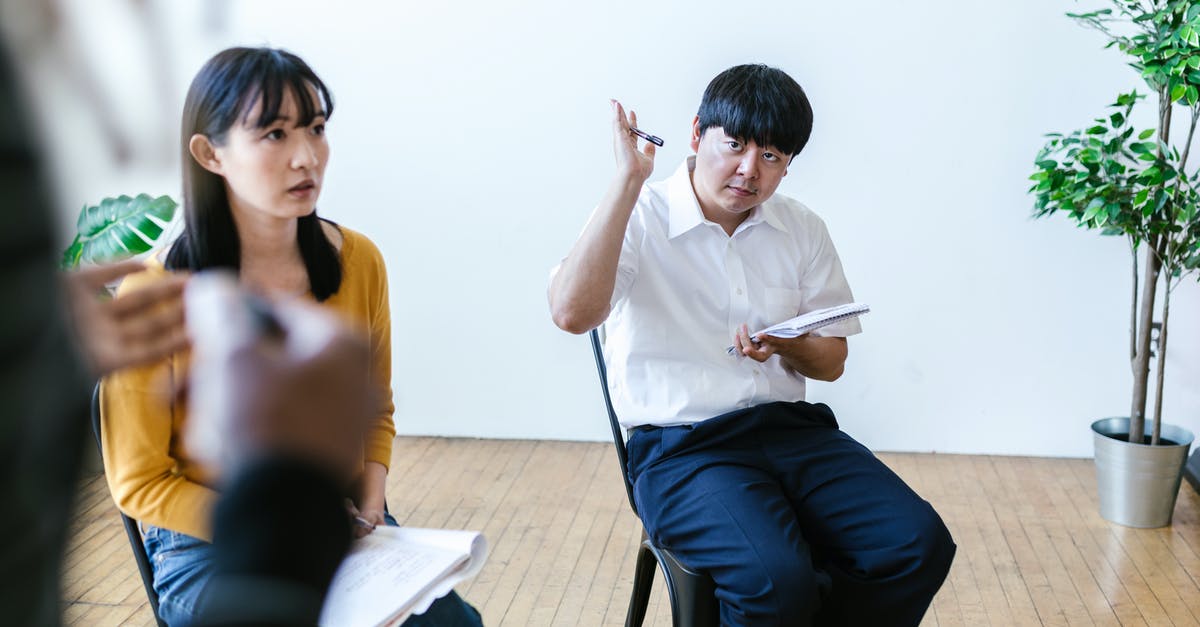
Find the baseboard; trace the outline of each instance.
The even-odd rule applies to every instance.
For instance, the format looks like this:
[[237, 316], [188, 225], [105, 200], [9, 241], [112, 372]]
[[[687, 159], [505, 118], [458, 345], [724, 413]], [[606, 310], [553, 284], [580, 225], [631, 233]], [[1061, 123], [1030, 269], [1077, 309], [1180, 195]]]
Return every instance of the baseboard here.
[[1191, 455], [1185, 465], [1184, 472], [1184, 476], [1192, 487], [1198, 492], [1200, 492], [1200, 449], [1196, 449]]

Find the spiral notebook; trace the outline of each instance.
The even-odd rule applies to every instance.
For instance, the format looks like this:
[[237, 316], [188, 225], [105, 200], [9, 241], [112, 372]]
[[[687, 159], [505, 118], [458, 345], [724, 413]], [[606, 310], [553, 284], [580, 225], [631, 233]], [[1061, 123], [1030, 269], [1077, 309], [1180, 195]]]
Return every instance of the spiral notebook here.
[[[867, 313], [871, 310], [868, 305], [860, 303], [849, 303], [806, 313], [750, 334], [752, 338], [761, 334], [784, 338], [794, 338], [820, 328]], [[735, 347], [731, 346], [726, 349], [729, 354], [735, 353]]]

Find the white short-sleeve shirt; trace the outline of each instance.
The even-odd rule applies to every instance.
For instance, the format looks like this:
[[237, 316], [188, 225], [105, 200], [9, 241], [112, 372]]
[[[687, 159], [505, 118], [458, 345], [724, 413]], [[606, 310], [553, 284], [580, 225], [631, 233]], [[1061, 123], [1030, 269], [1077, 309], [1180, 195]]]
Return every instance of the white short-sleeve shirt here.
[[[777, 193], [755, 209], [731, 236], [703, 216], [689, 178], [695, 157], [690, 157], [670, 178], [643, 187], [625, 234], [609, 319], [605, 323], [608, 377], [615, 408], [624, 426], [691, 424], [732, 410], [780, 400], [804, 400], [805, 377], [785, 368], [777, 355], [763, 363], [727, 352], [739, 325], [746, 322], [752, 332], [802, 313], [854, 301], [837, 254], [823, 221], [803, 204]], [[858, 319], [853, 319], [819, 329], [813, 335], [845, 337], [862, 331]]]

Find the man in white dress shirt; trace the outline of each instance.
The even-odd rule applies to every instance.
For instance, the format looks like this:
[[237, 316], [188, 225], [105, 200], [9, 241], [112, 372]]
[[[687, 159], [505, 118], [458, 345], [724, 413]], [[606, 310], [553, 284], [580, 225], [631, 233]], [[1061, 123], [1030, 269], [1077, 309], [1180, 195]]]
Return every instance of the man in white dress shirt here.
[[823, 221], [800, 202], [773, 193], [811, 134], [813, 112], [801, 87], [780, 69], [746, 64], [722, 72], [708, 85], [693, 123], [691, 146], [695, 153], [667, 180], [646, 185], [653, 169], [654, 145], [638, 148], [635, 114], [612, 102], [617, 174], [576, 244], [552, 276], [549, 297], [555, 324], [571, 333], [583, 333], [605, 323], [609, 382], [618, 416], [629, 431], [629, 474], [646, 531], [688, 565], [714, 577], [724, 625], [917, 625], [949, 569], [956, 548], [938, 514], [866, 449], [840, 430], [828, 406], [804, 402], [806, 377], [830, 382], [841, 376], [847, 353], [846, 337], [862, 330], [854, 318], [790, 340], [749, 333], [806, 312], [854, 300]]

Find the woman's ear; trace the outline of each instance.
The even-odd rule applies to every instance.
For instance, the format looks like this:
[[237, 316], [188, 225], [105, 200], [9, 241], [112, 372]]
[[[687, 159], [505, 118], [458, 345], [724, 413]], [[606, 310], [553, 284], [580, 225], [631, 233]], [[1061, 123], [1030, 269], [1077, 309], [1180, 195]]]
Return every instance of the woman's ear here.
[[207, 136], [197, 133], [192, 136], [188, 145], [190, 154], [193, 158], [200, 166], [213, 173], [219, 175], [223, 175], [222, 165], [216, 153], [216, 149]]

